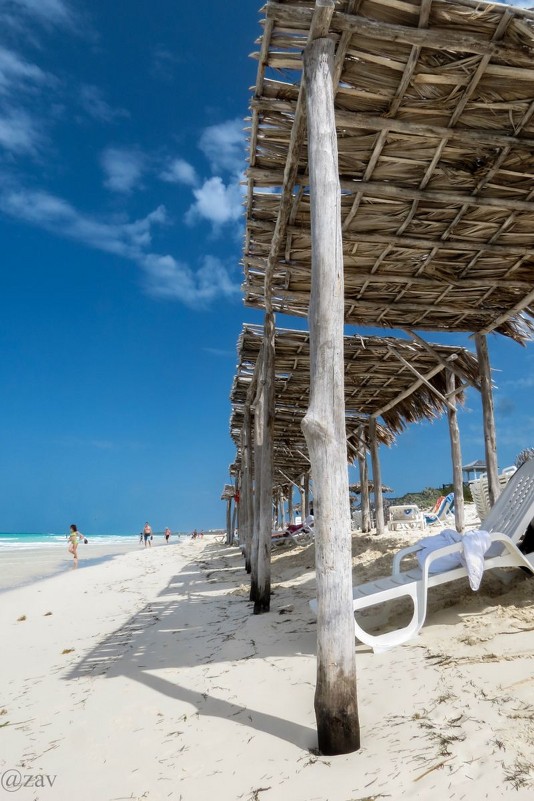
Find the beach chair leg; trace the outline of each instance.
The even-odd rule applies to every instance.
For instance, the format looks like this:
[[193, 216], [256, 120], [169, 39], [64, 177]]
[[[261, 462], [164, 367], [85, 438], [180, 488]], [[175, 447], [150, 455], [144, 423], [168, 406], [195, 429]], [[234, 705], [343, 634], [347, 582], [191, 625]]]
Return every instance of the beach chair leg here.
[[[416, 636], [422, 627], [426, 618], [427, 598], [427, 591], [426, 582], [422, 580], [409, 585], [400, 596], [397, 592], [395, 597], [410, 597], [413, 604], [413, 614], [409, 623], [403, 627], [390, 632], [374, 635], [367, 632], [354, 620], [356, 638], [361, 642], [371, 647], [375, 653], [381, 653], [393, 647], [406, 642]], [[376, 603], [383, 603], [389, 599], [382, 597]], [[357, 601], [355, 605], [357, 611], [358, 606]], [[361, 608], [370, 608], [368, 605]]]

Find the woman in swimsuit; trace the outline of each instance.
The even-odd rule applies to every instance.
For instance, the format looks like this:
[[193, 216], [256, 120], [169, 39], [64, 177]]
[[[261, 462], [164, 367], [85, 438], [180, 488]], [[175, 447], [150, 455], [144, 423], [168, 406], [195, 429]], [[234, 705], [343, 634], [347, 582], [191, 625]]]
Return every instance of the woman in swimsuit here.
[[68, 536], [69, 541], [68, 550], [73, 556], [74, 562], [77, 563], [78, 557], [77, 552], [77, 548], [80, 541], [84, 541], [85, 544], [87, 544], [87, 540], [82, 533], [77, 530], [76, 524], [70, 524], [70, 532]]

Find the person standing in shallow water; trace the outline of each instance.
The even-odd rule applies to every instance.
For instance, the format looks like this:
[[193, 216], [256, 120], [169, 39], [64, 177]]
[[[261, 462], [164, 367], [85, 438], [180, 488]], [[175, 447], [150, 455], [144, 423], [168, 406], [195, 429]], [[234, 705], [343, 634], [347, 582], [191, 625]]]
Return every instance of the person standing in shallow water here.
[[80, 541], [84, 541], [86, 545], [88, 541], [81, 532], [78, 531], [76, 524], [70, 524], [70, 532], [68, 536], [69, 542], [68, 548], [68, 552], [72, 554], [74, 562], [74, 566], [77, 566], [78, 560], [77, 548]]
[[171, 531], [169, 527], [166, 527], [164, 531], [164, 533], [165, 539], [167, 544], [169, 544], [170, 537], [171, 535]]
[[152, 532], [152, 528], [147, 521], [146, 523], [143, 530], [144, 546], [146, 548], [148, 543], [148, 547], [151, 547]]

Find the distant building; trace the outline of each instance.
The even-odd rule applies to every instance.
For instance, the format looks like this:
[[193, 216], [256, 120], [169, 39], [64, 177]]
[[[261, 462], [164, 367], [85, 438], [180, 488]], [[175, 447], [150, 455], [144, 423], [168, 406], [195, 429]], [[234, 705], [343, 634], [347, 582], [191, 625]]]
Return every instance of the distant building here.
[[[466, 474], [466, 481], [476, 479], [483, 473], [487, 472], [487, 467], [485, 463], [480, 460], [476, 460], [462, 467], [462, 471]], [[470, 474], [474, 474], [471, 476]]]

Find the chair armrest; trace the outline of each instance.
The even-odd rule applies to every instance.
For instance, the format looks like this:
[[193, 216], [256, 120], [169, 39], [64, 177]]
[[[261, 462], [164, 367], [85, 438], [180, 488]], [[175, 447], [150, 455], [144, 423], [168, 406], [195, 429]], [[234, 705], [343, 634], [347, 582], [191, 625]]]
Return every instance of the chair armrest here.
[[425, 558], [422, 567], [423, 574], [427, 575], [428, 577], [430, 565], [436, 560], [449, 555], [463, 551], [463, 542], [462, 541], [437, 549], [429, 553]]
[[416, 545], [409, 546], [398, 551], [394, 556], [393, 561], [392, 574], [395, 575], [400, 573], [400, 565], [402, 560], [408, 555], [416, 552], [420, 550], [422, 546], [418, 544], [414, 544]]

